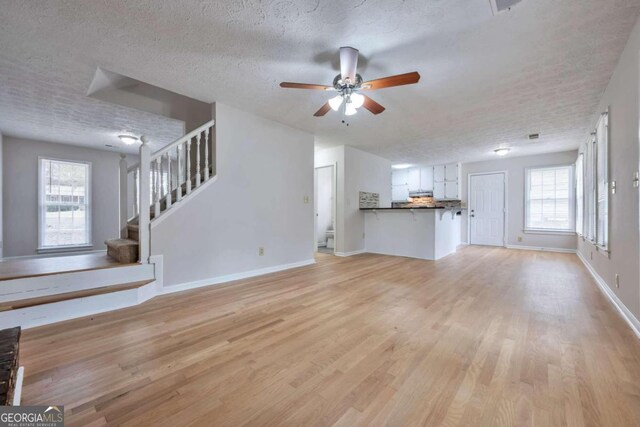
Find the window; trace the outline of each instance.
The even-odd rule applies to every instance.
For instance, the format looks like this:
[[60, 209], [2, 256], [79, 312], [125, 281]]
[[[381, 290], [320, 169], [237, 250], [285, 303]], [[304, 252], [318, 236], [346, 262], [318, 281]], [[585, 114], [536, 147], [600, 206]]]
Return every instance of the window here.
[[595, 207], [596, 197], [595, 174], [595, 153], [596, 141], [595, 134], [593, 134], [591, 139], [586, 144], [584, 153], [585, 156], [583, 165], [585, 173], [584, 186], [583, 194], [585, 199], [584, 208], [585, 209], [584, 218], [585, 223], [584, 226], [585, 231], [584, 235], [586, 239], [593, 242], [595, 241], [596, 227], [596, 211]]
[[596, 171], [595, 175], [596, 179], [596, 244], [603, 249], [607, 249], [608, 245], [608, 200], [609, 196], [608, 185], [609, 187], [608, 178], [608, 113], [604, 112], [601, 116], [598, 122], [595, 133], [596, 145]]
[[90, 220], [90, 163], [77, 162], [40, 158], [39, 163], [40, 180], [39, 187], [39, 207], [40, 211], [39, 232], [39, 250], [58, 249], [91, 245]]
[[525, 231], [532, 231], [575, 232], [574, 200], [573, 187], [573, 166], [564, 166], [527, 169], [526, 174], [525, 203]]
[[584, 172], [583, 161], [584, 157], [582, 153], [580, 153], [576, 161], [575, 170], [576, 200], [576, 217], [575, 222], [576, 228], [576, 232], [579, 236], [584, 234]]
[[602, 113], [591, 138], [582, 151], [581, 155], [583, 162], [584, 179], [581, 183], [577, 181], [577, 195], [582, 194], [584, 199], [583, 209], [584, 235], [585, 239], [606, 251], [608, 250], [609, 224], [608, 212], [609, 194], [608, 167], [608, 130], [609, 116], [608, 112]]

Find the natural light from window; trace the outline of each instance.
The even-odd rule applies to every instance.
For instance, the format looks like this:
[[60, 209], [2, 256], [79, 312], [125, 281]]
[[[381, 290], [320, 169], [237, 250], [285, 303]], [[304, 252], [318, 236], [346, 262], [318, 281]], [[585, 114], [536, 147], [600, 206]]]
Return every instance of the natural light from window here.
[[549, 231], [574, 232], [573, 193], [573, 166], [559, 166], [561, 167], [537, 168], [528, 169], [526, 177], [526, 200], [525, 229], [531, 231]]
[[39, 249], [50, 249], [91, 245], [90, 220], [90, 163], [77, 162], [40, 158], [40, 186], [39, 190], [40, 206]]

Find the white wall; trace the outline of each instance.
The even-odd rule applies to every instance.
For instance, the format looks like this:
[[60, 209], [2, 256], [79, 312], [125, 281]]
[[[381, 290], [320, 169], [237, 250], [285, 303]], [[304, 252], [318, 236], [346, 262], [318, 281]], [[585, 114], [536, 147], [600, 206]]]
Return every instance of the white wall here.
[[334, 179], [334, 166], [329, 166], [316, 169], [316, 198], [317, 202], [316, 233], [318, 244], [322, 246], [326, 245], [326, 231], [333, 228], [334, 198], [333, 194], [335, 190]]
[[[507, 171], [508, 177], [508, 187], [506, 196], [507, 210], [507, 246], [516, 246], [576, 250], [576, 235], [540, 234], [524, 233], [524, 205], [525, 183], [525, 169], [531, 167], [538, 167], [573, 164], [577, 157], [577, 151], [562, 152], [520, 157], [509, 157], [480, 162], [466, 163], [462, 165], [461, 186], [461, 195], [463, 202], [468, 203], [468, 174], [475, 173], [497, 171]], [[466, 210], [461, 218], [462, 242], [468, 242], [468, 218]], [[522, 242], [518, 242], [518, 237], [522, 237]]]
[[365, 230], [365, 222], [364, 213], [359, 210], [359, 191], [380, 193], [380, 207], [391, 207], [391, 161], [383, 158], [345, 145], [345, 186], [344, 195], [345, 199], [344, 210], [345, 231], [343, 252], [348, 253], [364, 250], [365, 246], [364, 234]]
[[4, 195], [3, 186], [3, 163], [2, 159], [3, 155], [3, 136], [1, 131], [0, 133], [0, 258], [4, 257], [3, 256], [3, 199]]
[[93, 249], [105, 249], [104, 240], [119, 237], [119, 165], [120, 157], [118, 153], [75, 146], [22, 139], [5, 136], [3, 143], [2, 167], [3, 179], [3, 215], [4, 257], [35, 255], [38, 244], [38, 157], [42, 156], [66, 160], [91, 162], [92, 208], [92, 235]]
[[[151, 253], [163, 255], [164, 286], [219, 279], [223, 277], [313, 260], [314, 235], [313, 186], [313, 137], [309, 134], [250, 114], [217, 102], [215, 106], [217, 165], [217, 180], [197, 195], [191, 197], [151, 230]], [[264, 256], [258, 256], [258, 247], [264, 247]]]
[[319, 167], [333, 164], [337, 164], [336, 227], [336, 254], [348, 254], [365, 250], [364, 234], [365, 228], [364, 213], [359, 210], [359, 191], [380, 193], [380, 207], [391, 207], [391, 161], [349, 146], [341, 146], [324, 150], [316, 151], [315, 156], [315, 166]]
[[[597, 108], [593, 113], [592, 124], [594, 128], [600, 113], [609, 108], [609, 168], [610, 180], [617, 182], [617, 193], [610, 196], [609, 215], [610, 226], [609, 233], [609, 241], [610, 255], [599, 252], [588, 242], [578, 239], [578, 250], [632, 314], [640, 320], [640, 273], [638, 269], [640, 256], [639, 241], [639, 200], [638, 189], [633, 187], [632, 182], [633, 175], [638, 169], [639, 152], [638, 141], [639, 124], [640, 32], [640, 20], [633, 31], [605, 92]], [[615, 288], [614, 282], [616, 273], [620, 275], [620, 288]]]

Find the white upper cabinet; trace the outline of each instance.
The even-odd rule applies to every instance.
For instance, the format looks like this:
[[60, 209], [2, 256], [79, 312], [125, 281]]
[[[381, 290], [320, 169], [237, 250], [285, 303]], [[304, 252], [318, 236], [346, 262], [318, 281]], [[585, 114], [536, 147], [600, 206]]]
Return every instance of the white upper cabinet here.
[[445, 197], [445, 183], [443, 182], [434, 182], [433, 195], [434, 199], [444, 199]]
[[392, 201], [395, 202], [406, 202], [409, 196], [409, 190], [407, 185], [406, 184], [404, 185], [393, 185], [392, 188]]
[[392, 185], [396, 186], [399, 185], [404, 185], [408, 184], [408, 170], [406, 169], [401, 169], [397, 170], [393, 170], [392, 173]]
[[407, 179], [408, 189], [410, 192], [415, 191], [421, 191], [421, 183], [420, 168], [408, 168], [408, 174]]
[[449, 164], [445, 165], [445, 181], [453, 181], [458, 182], [458, 172], [459, 168], [458, 164], [454, 163], [455, 164]]
[[452, 199], [459, 200], [460, 196], [459, 192], [460, 186], [460, 166], [457, 162], [445, 165], [438, 165], [433, 167], [434, 195], [434, 199]]
[[445, 180], [445, 166], [443, 165], [437, 165], [433, 167], [433, 179], [434, 183], [440, 182], [444, 182]]
[[459, 194], [459, 186], [458, 182], [454, 181], [448, 181], [444, 183], [445, 187], [445, 199], [453, 199], [455, 200], [460, 199]]
[[433, 182], [434, 184], [433, 175], [433, 167], [421, 167], [420, 170], [420, 189], [423, 191], [433, 191]]

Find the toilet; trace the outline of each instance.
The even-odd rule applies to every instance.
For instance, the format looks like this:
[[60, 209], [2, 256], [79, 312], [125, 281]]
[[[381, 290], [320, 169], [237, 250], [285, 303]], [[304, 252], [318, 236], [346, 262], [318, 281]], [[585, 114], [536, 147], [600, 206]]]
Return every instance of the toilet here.
[[326, 247], [329, 249], [334, 249], [334, 230], [331, 229], [326, 231]]

